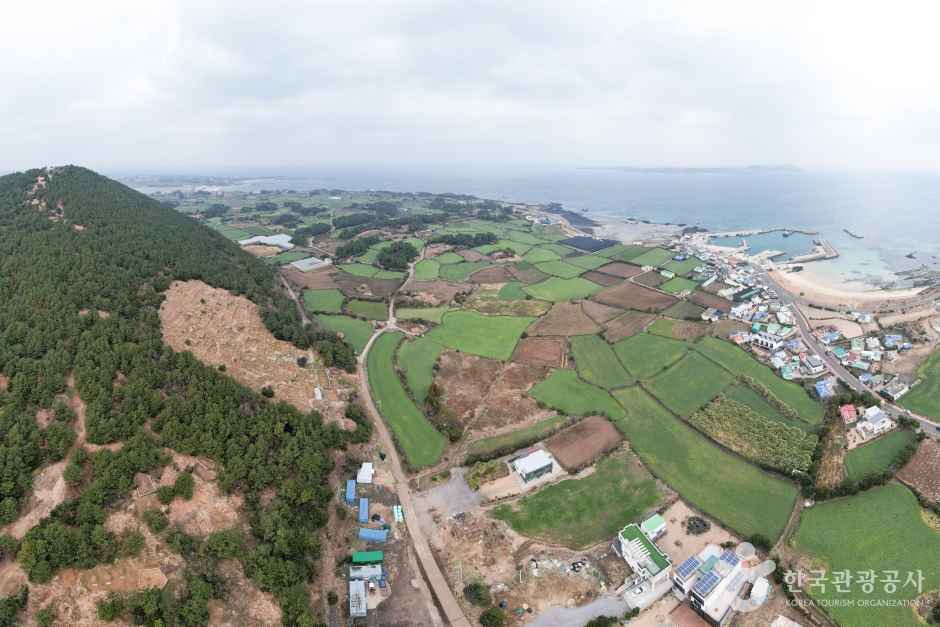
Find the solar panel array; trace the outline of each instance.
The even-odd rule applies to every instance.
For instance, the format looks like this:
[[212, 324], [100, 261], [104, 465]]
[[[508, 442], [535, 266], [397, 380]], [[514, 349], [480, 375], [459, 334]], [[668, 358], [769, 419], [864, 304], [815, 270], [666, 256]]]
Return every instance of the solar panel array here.
[[678, 576], [683, 580], [689, 577], [701, 564], [698, 558], [694, 556], [688, 558], [678, 567], [677, 572]]
[[732, 567], [736, 566], [739, 562], [739, 559], [733, 551], [727, 550], [720, 556], [720, 560], [726, 563]]
[[692, 590], [693, 593], [704, 599], [712, 592], [722, 578], [714, 572], [709, 572], [696, 582], [696, 583]]

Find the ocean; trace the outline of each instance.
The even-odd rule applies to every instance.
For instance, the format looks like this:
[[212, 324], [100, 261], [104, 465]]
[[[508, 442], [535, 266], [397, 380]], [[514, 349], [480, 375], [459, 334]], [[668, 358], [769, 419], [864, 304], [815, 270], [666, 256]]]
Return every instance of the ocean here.
[[[881, 284], [895, 280], [894, 272], [926, 265], [940, 269], [940, 173], [894, 172], [833, 172], [750, 169], [694, 171], [683, 170], [567, 169], [508, 168], [499, 170], [468, 169], [404, 168], [320, 170], [259, 177], [244, 181], [230, 189], [253, 190], [283, 188], [302, 190], [321, 188], [369, 189], [463, 193], [509, 201], [562, 203], [566, 208], [586, 212], [587, 217], [633, 218], [701, 226], [714, 230], [787, 227], [816, 231], [840, 251], [840, 259], [815, 263], [819, 270], [833, 279]], [[805, 238], [793, 237], [792, 248], [807, 243]], [[864, 237], [858, 240], [843, 232], [844, 228]], [[913, 261], [905, 256], [915, 252]]]

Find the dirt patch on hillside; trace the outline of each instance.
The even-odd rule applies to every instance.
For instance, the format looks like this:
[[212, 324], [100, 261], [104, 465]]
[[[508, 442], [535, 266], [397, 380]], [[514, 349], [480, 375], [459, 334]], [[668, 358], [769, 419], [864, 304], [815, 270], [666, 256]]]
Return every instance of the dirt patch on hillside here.
[[630, 311], [625, 313], [621, 316], [605, 324], [604, 338], [613, 343], [625, 338], [630, 337], [644, 330], [657, 319], [656, 315]]
[[433, 306], [452, 303], [457, 294], [468, 293], [472, 290], [472, 286], [467, 284], [454, 284], [443, 281], [412, 281], [404, 286], [403, 292], [411, 297]]
[[583, 274], [582, 277], [600, 285], [606, 287], [617, 284], [623, 280], [621, 278], [596, 271], [590, 271]]
[[537, 402], [524, 394], [534, 385], [547, 377], [550, 368], [542, 366], [534, 366], [517, 363], [509, 363], [503, 367], [500, 376], [481, 403], [481, 410], [474, 425], [474, 432], [498, 430], [505, 426], [534, 422], [555, 414], [553, 411], [539, 408]]
[[597, 268], [597, 271], [606, 274], [622, 278], [629, 278], [643, 273], [643, 269], [637, 266], [621, 262], [614, 262]]
[[704, 291], [714, 294], [718, 294], [720, 292], [730, 288], [728, 284], [720, 281], [716, 281], [703, 288]]
[[532, 299], [504, 300], [499, 298], [499, 288], [487, 286], [477, 288], [471, 296], [464, 301], [464, 306], [489, 315], [509, 315], [533, 317], [539, 317], [545, 314], [552, 305], [544, 301]]
[[263, 627], [280, 624], [282, 620], [282, 612], [273, 595], [261, 591], [245, 577], [241, 564], [236, 560], [225, 560], [219, 563], [218, 572], [225, 580], [231, 590], [238, 590], [237, 594], [228, 593], [224, 599], [209, 601], [210, 622], [210, 627], [226, 627], [230, 626], [249, 627]]
[[484, 260], [488, 257], [478, 251], [471, 249], [464, 249], [455, 252], [469, 262], [475, 262]]
[[348, 297], [371, 297], [379, 299], [385, 299], [392, 295], [398, 288], [402, 280], [394, 279], [372, 279], [355, 276], [341, 271], [336, 273], [334, 279], [339, 289]]
[[599, 324], [603, 324], [623, 314], [624, 310], [595, 302], [590, 300], [586, 300], [581, 302], [582, 309], [586, 315]]
[[670, 338], [682, 340], [692, 340], [705, 335], [708, 335], [711, 329], [708, 324], [697, 322], [675, 320], [672, 323]]
[[[327, 402], [314, 400], [314, 388], [320, 386], [328, 400], [332, 391], [331, 382], [337, 380], [316, 364], [320, 361], [312, 351], [303, 351], [286, 342], [277, 340], [264, 325], [257, 308], [250, 300], [221, 289], [213, 288], [200, 281], [173, 282], [159, 311], [164, 341], [176, 351], [190, 351], [204, 363], [213, 366], [224, 365], [228, 375], [257, 392], [269, 385], [274, 391], [274, 399], [288, 402], [304, 412], [321, 408]], [[308, 365], [302, 368], [296, 364], [299, 357], [307, 357]]]
[[469, 282], [479, 284], [502, 283], [508, 282], [514, 280], [514, 278], [505, 265], [497, 265], [482, 269], [471, 274], [468, 279]]
[[561, 368], [566, 366], [567, 344], [565, 337], [555, 337], [543, 336], [541, 337], [528, 337], [520, 340], [513, 354], [512, 361], [524, 364], [545, 366]]
[[545, 446], [566, 470], [573, 473], [592, 463], [606, 453], [619, 445], [623, 438], [619, 431], [606, 419], [600, 416], [590, 416], [550, 437], [545, 442]]
[[582, 310], [580, 303], [563, 302], [555, 304], [545, 317], [535, 322], [528, 330], [530, 335], [566, 336], [594, 334], [600, 330], [599, 326], [589, 317]]
[[924, 497], [934, 503], [940, 502], [940, 443], [928, 437], [920, 443], [917, 451], [913, 457], [897, 475], [898, 479], [907, 484]]
[[528, 264], [524, 269], [520, 269], [516, 263], [508, 267], [510, 272], [516, 280], [528, 285], [536, 283], [546, 279], [549, 275], [546, 274], [537, 269], [534, 265]]
[[9, 378], [3, 375], [0, 375], [0, 392], [6, 392], [9, 387]]
[[648, 312], [661, 312], [679, 300], [672, 296], [649, 289], [643, 287], [630, 282], [624, 282], [618, 285], [606, 288], [595, 295], [592, 300], [611, 306]]
[[70, 490], [63, 477], [67, 461], [63, 460], [54, 464], [47, 466], [34, 476], [33, 481], [32, 493], [23, 514], [7, 527], [4, 532], [18, 539], [22, 539], [26, 533], [51, 513], [53, 509], [64, 501], [68, 495]]
[[732, 306], [732, 302], [713, 294], [696, 290], [690, 296], [688, 300], [695, 304], [705, 308], [714, 308], [724, 313], [729, 313]]
[[242, 249], [257, 257], [269, 257], [274, 256], [280, 253], [281, 249], [276, 246], [262, 245], [247, 245], [242, 247]]
[[331, 268], [326, 268], [309, 272], [303, 272], [289, 265], [281, 267], [280, 272], [295, 286], [308, 289], [328, 289], [339, 287], [334, 278], [337, 273], [335, 269]]

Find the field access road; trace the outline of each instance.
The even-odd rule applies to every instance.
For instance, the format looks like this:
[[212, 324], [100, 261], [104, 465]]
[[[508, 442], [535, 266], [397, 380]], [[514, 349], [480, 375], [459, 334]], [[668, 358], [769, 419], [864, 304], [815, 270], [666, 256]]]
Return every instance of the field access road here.
[[[859, 393], [872, 392], [859, 379], [852, 374], [818, 341], [796, 298], [771, 278], [767, 273], [762, 271], [762, 276], [769, 286], [775, 290], [781, 303], [790, 306], [794, 314], [801, 337], [806, 345], [814, 352], [821, 356], [831, 372], [841, 381], [851, 389]], [[885, 401], [884, 407], [892, 417], [902, 416], [910, 418], [918, 422], [925, 433], [935, 438], [940, 438], [940, 423], [926, 417], [918, 415], [892, 403]]]

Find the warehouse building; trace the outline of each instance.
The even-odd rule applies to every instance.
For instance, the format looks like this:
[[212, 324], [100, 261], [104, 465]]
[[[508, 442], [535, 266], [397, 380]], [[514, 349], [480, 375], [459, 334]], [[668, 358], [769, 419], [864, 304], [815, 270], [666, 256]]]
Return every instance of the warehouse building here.
[[533, 452], [512, 462], [512, 467], [520, 476], [524, 482], [529, 482], [542, 476], [551, 473], [554, 469], [555, 460], [550, 453], [542, 449], [538, 449]]

